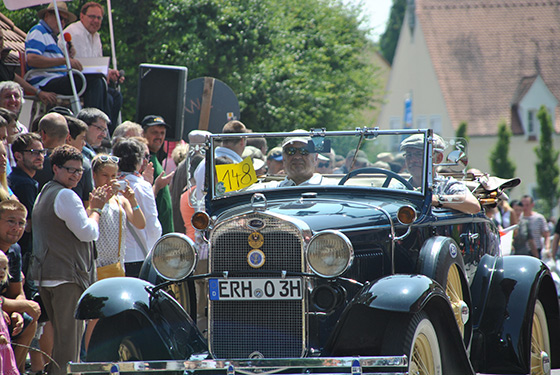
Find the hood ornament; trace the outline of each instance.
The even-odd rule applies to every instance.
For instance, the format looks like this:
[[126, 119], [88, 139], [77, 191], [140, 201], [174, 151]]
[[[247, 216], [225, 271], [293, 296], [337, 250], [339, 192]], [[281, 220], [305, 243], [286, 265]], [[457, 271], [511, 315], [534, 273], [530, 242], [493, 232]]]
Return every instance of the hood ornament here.
[[260, 193], [255, 193], [251, 198], [251, 205], [254, 211], [263, 211], [267, 209], [267, 200], [264, 194]]

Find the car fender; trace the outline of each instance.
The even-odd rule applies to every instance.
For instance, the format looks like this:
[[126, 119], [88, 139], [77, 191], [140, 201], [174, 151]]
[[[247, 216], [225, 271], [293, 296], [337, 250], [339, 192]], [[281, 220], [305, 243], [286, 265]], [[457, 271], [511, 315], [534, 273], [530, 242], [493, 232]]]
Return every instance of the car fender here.
[[553, 332], [559, 332], [559, 310], [555, 287], [548, 267], [539, 259], [529, 256], [517, 256], [497, 257], [485, 256], [481, 261], [472, 284], [474, 312], [473, 317], [475, 326], [471, 354], [474, 367], [478, 372], [493, 372], [494, 369], [509, 373], [527, 373], [530, 369], [531, 323], [536, 299], [540, 299], [545, 309], [550, 335], [552, 367], [557, 367], [560, 354], [560, 344], [552, 337]]
[[372, 283], [366, 284], [344, 311], [326, 347], [326, 355], [340, 356], [351, 355], [380, 355], [384, 341], [392, 334], [386, 330], [396, 321], [402, 321], [403, 316], [411, 317], [422, 310], [426, 311], [441, 334], [441, 343], [442, 356], [445, 362], [444, 367], [454, 373], [469, 374], [473, 373], [467, 354], [450, 305], [444, 290], [438, 283], [424, 275], [405, 275], [401, 274], [384, 277]]
[[[75, 317], [79, 319], [93, 319], [123, 321], [125, 326], [127, 319], [122, 320], [123, 316], [131, 318], [148, 329], [153, 329], [160, 342], [154, 342], [153, 345], [167, 352], [170, 359], [183, 359], [189, 354], [207, 352], [207, 344], [192, 319], [184, 310], [170, 295], [163, 291], [152, 292], [153, 285], [141, 279], [126, 277], [103, 279], [93, 284], [83, 293], [78, 302]], [[188, 353], [185, 353], [185, 346], [178, 343], [188, 343]]]
[[[455, 241], [451, 238], [443, 236], [437, 236], [429, 238], [425, 241], [421, 249], [418, 257], [417, 272], [427, 276], [436, 281], [445, 289], [448, 282], [448, 272], [452, 266], [456, 266], [459, 272], [462, 290], [462, 299], [469, 310], [468, 314], [471, 315], [472, 304], [469, 285], [466, 274], [464, 260], [459, 247]], [[472, 319], [469, 318], [464, 325], [464, 342], [467, 347], [469, 343], [472, 335]]]

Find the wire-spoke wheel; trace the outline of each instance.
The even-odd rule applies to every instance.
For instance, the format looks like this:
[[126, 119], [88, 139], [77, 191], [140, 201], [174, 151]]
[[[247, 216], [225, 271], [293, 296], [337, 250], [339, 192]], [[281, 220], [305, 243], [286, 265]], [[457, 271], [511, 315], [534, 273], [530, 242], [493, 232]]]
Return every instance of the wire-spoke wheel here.
[[531, 375], [547, 375], [551, 373], [551, 367], [549, 354], [550, 352], [550, 341], [546, 316], [544, 309], [541, 302], [537, 299], [533, 315], [531, 337]]
[[131, 337], [125, 337], [119, 345], [118, 350], [118, 356], [120, 361], [136, 361], [143, 360], [141, 349], [139, 347]]
[[454, 315], [462, 337], [464, 337], [465, 324], [469, 316], [469, 309], [464, 300], [464, 295], [461, 280], [460, 272], [457, 264], [452, 264], [449, 269], [447, 277], [446, 287], [446, 294], [450, 301]]
[[413, 332], [410, 349], [409, 364], [409, 374], [422, 375], [442, 375], [442, 363], [438, 339], [433, 325], [425, 313], [418, 313], [412, 320], [409, 329], [409, 333]]

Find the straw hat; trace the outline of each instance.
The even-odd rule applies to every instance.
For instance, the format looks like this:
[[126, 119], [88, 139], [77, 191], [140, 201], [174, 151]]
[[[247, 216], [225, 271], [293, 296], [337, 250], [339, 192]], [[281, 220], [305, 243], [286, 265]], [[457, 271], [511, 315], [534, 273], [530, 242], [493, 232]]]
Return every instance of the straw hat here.
[[[76, 22], [77, 18], [73, 13], [69, 12], [66, 3], [58, 0], [57, 5], [60, 14], [65, 15], [68, 20], [68, 23]], [[37, 14], [38, 19], [43, 19], [46, 13], [50, 11], [54, 11], [54, 6], [52, 2], [51, 2], [47, 8], [42, 8]]]

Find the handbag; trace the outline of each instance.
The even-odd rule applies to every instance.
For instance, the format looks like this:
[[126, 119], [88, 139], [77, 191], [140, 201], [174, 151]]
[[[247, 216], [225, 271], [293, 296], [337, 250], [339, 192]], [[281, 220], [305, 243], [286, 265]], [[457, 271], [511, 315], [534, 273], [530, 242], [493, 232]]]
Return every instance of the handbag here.
[[117, 197], [117, 203], [119, 207], [119, 221], [118, 250], [118, 254], [117, 258], [119, 261], [115, 263], [100, 267], [97, 267], [97, 279], [100, 280], [107, 278], [116, 277], [125, 277], [125, 271], [123, 265], [120, 260], [120, 256], [122, 233], [122, 228], [121, 224], [122, 218], [122, 209], [119, 202]]

